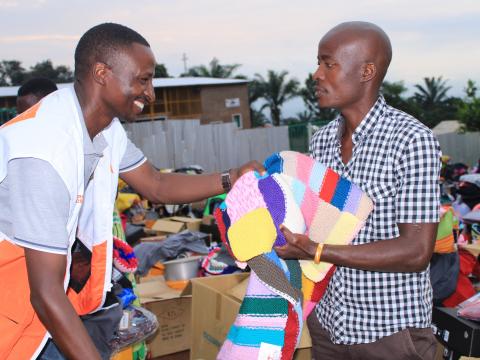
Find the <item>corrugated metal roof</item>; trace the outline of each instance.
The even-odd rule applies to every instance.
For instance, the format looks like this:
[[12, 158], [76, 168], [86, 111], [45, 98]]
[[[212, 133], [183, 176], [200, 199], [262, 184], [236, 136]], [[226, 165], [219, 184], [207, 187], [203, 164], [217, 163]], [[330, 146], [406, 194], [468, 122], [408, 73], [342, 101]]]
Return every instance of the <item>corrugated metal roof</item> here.
[[457, 133], [461, 127], [462, 124], [457, 120], [444, 120], [437, 124], [432, 130], [432, 131], [435, 135], [439, 135], [453, 133]]
[[[240, 84], [247, 83], [249, 80], [239, 79], [226, 79], [218, 78], [196, 77], [180, 77], [178, 78], [159, 78], [153, 79], [153, 84], [155, 88], [168, 87], [198, 86], [223, 85]], [[12, 97], [16, 96], [19, 88], [19, 86], [12, 86], [10, 87], [0, 87], [0, 97]], [[64, 84], [56, 84], [60, 88], [71, 85], [71, 83]]]

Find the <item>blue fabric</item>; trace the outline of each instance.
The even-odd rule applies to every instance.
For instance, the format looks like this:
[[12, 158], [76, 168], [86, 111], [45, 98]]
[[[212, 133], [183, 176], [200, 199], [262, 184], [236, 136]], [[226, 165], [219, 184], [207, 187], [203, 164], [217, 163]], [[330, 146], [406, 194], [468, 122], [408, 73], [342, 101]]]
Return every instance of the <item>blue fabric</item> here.
[[272, 329], [262, 329], [254, 328], [238, 327], [233, 324], [227, 336], [229, 340], [238, 345], [244, 346], [259, 347], [262, 342], [279, 346], [283, 347], [285, 334], [283, 329], [274, 330]]
[[325, 166], [317, 162], [315, 162], [312, 169], [309, 181], [309, 185], [311, 189], [314, 193], [319, 193], [321, 185], [322, 185], [324, 176], [327, 169]]
[[341, 211], [343, 211], [343, 209], [347, 200], [349, 192], [350, 192], [351, 182], [348, 180], [342, 177], [340, 177], [336, 187], [334, 195], [331, 201], [331, 204], [336, 207]]
[[270, 175], [275, 173], [279, 173], [283, 171], [283, 160], [279, 153], [275, 153], [265, 160], [264, 165], [265, 168]]
[[299, 180], [294, 178], [292, 182], [292, 189], [295, 201], [298, 206], [301, 206], [304, 197], [306, 186], [304, 183]]

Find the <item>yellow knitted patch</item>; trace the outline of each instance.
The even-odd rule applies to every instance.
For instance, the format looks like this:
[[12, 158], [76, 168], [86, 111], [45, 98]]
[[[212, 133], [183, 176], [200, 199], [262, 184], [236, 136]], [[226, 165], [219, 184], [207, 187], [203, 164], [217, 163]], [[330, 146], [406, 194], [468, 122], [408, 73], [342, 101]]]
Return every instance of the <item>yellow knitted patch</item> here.
[[[326, 238], [323, 244], [342, 245], [346, 245], [351, 239], [360, 222], [358, 218], [347, 212], [342, 212], [337, 222]], [[315, 282], [317, 282], [323, 279], [329, 270], [332, 264], [324, 262], [317, 264], [310, 260], [300, 260], [300, 265], [305, 276]]]
[[228, 229], [228, 237], [231, 248], [236, 257], [240, 261], [246, 261], [261, 254], [270, 252], [277, 237], [277, 232], [270, 214], [266, 208], [259, 208], [250, 212], [243, 216]]

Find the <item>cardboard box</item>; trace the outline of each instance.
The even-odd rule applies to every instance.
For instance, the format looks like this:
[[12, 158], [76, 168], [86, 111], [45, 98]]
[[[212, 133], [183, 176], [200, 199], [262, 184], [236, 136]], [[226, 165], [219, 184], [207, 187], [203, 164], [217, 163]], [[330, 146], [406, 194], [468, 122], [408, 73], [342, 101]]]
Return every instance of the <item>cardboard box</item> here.
[[[192, 293], [192, 339], [190, 355], [190, 359], [204, 359], [206, 360], [215, 359], [218, 352], [226, 337], [228, 332], [238, 313], [243, 297], [244, 297], [249, 274], [247, 273], [199, 278], [192, 279], [189, 285], [184, 291], [185, 294]], [[311, 341], [308, 333], [308, 329], [304, 326], [300, 343], [294, 357], [295, 360], [304, 360], [311, 359]]]
[[176, 217], [165, 218], [159, 219], [154, 222], [151, 228], [157, 235], [165, 235], [177, 233], [186, 230], [195, 231], [199, 231], [200, 225], [203, 219], [197, 219], [186, 217], [174, 216]]
[[170, 218], [171, 221], [175, 221], [184, 223], [187, 230], [194, 231], [199, 231], [200, 224], [202, 223], [202, 219], [193, 218], [187, 217], [175, 216]]
[[191, 296], [181, 294], [181, 292], [170, 288], [166, 285], [163, 277], [158, 277], [154, 280], [138, 284], [137, 288], [142, 306], [154, 313], [157, 317], [159, 324], [159, 329], [157, 333], [147, 341], [148, 348], [152, 358], [190, 349], [191, 325]]

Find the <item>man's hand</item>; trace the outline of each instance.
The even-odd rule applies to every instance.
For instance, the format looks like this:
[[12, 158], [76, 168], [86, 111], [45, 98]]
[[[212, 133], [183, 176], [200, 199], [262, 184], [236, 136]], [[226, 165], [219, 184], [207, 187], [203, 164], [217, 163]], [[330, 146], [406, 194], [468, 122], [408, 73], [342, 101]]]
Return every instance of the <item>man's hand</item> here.
[[260, 175], [264, 175], [266, 171], [263, 165], [258, 162], [259, 161], [254, 160], [245, 164], [238, 168], [235, 168], [230, 170], [230, 174], [232, 186], [242, 175], [250, 171], [257, 171]]
[[284, 224], [280, 225], [280, 229], [283, 233], [287, 243], [286, 245], [279, 247], [274, 247], [274, 250], [277, 252], [278, 256], [284, 259], [296, 259], [311, 260], [314, 258], [315, 254], [318, 244], [309, 239], [306, 235], [295, 233], [297, 234], [292, 233]]

